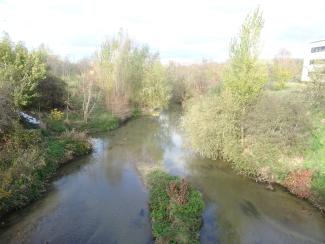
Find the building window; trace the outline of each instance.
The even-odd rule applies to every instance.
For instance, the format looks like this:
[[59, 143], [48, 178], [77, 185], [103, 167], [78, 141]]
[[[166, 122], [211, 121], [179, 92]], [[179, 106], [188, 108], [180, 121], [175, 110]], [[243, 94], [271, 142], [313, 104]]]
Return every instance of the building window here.
[[325, 51], [325, 46], [321, 46], [319, 47], [315, 47], [311, 48], [311, 51], [312, 53]]
[[325, 64], [325, 59], [312, 59], [314, 60], [310, 60], [310, 64], [312, 65], [316, 64], [314, 65], [320, 65]]

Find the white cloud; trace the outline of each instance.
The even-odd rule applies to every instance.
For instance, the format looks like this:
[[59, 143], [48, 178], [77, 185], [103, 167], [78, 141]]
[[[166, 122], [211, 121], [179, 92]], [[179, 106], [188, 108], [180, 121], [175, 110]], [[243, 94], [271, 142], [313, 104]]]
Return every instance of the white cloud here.
[[237, 1], [233, 0], [221, 1], [206, 0], [196, 1], [180, 1], [164, 0], [158, 1], [140, 0], [136, 1], [130, 0], [109, 1], [91, 0], [58, 0], [54, 1], [38, 0], [21, 1], [17, 0], [0, 0], [0, 31], [7, 31], [14, 41], [23, 40], [27, 46], [32, 48], [44, 43], [55, 52], [73, 59], [91, 55], [96, 49], [104, 38], [116, 34], [121, 27], [129, 31], [130, 36], [142, 43], [147, 43], [155, 50], [159, 51], [164, 60], [178, 60], [187, 62], [200, 61], [203, 57], [220, 61], [227, 58], [230, 39], [237, 34], [240, 26], [247, 13], [253, 10], [259, 5], [264, 12], [265, 26], [263, 33], [263, 57], [269, 58], [274, 56], [280, 48], [287, 48], [295, 57], [302, 57], [304, 53], [304, 46], [307, 42], [325, 38], [325, 14], [325, 1], [282, 1], [276, 0], [254, 1]]

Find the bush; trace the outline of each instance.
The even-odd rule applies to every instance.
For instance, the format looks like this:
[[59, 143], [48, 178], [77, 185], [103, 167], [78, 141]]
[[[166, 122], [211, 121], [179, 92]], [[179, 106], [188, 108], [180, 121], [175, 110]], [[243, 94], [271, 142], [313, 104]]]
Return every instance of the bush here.
[[252, 106], [243, 119], [244, 134], [245, 134], [243, 145], [242, 159], [237, 165], [237, 162], [234, 163], [237, 169], [245, 170], [245, 167], [255, 169], [260, 180], [273, 181], [278, 181], [288, 173], [298, 169], [303, 168], [303, 155], [305, 150], [308, 146], [308, 140], [310, 136], [311, 128], [311, 124], [308, 118], [308, 112], [301, 97], [294, 95], [283, 96], [271, 95], [264, 95], [258, 101], [256, 105]]
[[56, 108], [52, 110], [51, 109], [50, 115], [50, 119], [53, 120], [63, 120], [64, 114], [64, 113], [60, 111]]
[[11, 134], [6, 135], [6, 142], [2, 147], [0, 153], [0, 215], [10, 210], [23, 206], [32, 200], [38, 198], [41, 193], [44, 189], [45, 182], [43, 180], [40, 173], [46, 166], [44, 154], [40, 145], [41, 140], [40, 133], [34, 130], [25, 130], [17, 124], [16, 127]]
[[312, 76], [312, 81], [306, 88], [304, 92], [306, 100], [311, 106], [314, 110], [321, 112], [321, 111], [325, 111], [325, 71], [323, 71], [324, 73], [315, 73], [313, 77]]
[[306, 108], [302, 102], [298, 102], [299, 98], [295, 96], [278, 96], [264, 95], [258, 99], [256, 105], [251, 105], [244, 114], [240, 108], [229, 93], [223, 92], [219, 95], [206, 95], [205, 97], [194, 100], [187, 104], [182, 123], [186, 137], [188, 141], [195, 151], [206, 157], [214, 159], [219, 158], [223, 158], [231, 162], [234, 168], [240, 173], [250, 176], [257, 177], [261, 180], [266, 181], [276, 181], [282, 179], [290, 171], [303, 167], [303, 153], [308, 145], [308, 139], [310, 135], [310, 122], [308, 119]]
[[213, 159], [222, 158], [227, 159], [231, 159], [230, 155], [234, 151], [238, 150], [240, 120], [239, 115], [240, 111], [239, 108], [233, 100], [233, 96], [229, 93], [223, 91], [220, 96], [217, 94], [213, 94], [199, 97], [188, 101], [185, 105], [185, 112], [182, 121], [182, 127], [184, 130], [186, 138], [189, 143], [195, 151], [206, 157]]
[[65, 104], [65, 100], [67, 95], [66, 86], [67, 86], [65, 82], [59, 78], [51, 74], [47, 74], [46, 78], [40, 81], [37, 88], [39, 96], [38, 99], [39, 107], [44, 110], [49, 110], [55, 108], [63, 108]]
[[47, 131], [45, 132], [52, 134], [57, 134], [62, 133], [70, 128], [69, 127], [63, 120], [65, 114], [57, 109], [53, 109], [50, 113], [47, 119], [46, 118], [47, 126]]
[[48, 140], [47, 159], [51, 161], [61, 163], [61, 164], [73, 159], [73, 158], [84, 155], [90, 152], [92, 148], [87, 135], [83, 132], [78, 132], [74, 130], [70, 130], [72, 131], [67, 131], [63, 133], [58, 137], [53, 137]]
[[202, 221], [201, 218], [202, 212], [204, 208], [204, 203], [200, 193], [192, 188], [185, 180], [181, 180], [177, 177], [168, 175], [164, 172], [157, 170], [148, 174], [148, 182], [150, 189], [150, 212], [152, 223], [153, 234], [156, 239], [157, 243], [199, 243], [199, 233]]
[[13, 121], [17, 120], [18, 118], [16, 111], [15, 113], [14, 104], [12, 98], [10, 95], [10, 92], [8, 88], [4, 88], [0, 86], [0, 138], [11, 129], [13, 125]]
[[65, 124], [64, 121], [60, 120], [48, 120], [47, 123], [47, 129], [46, 133], [55, 134], [57, 134], [62, 133], [68, 129]]
[[91, 145], [85, 133], [81, 133], [73, 131], [67, 132], [59, 137], [44, 138], [39, 130], [29, 130], [25, 129], [17, 123], [11, 133], [6, 135], [3, 143], [0, 149], [0, 216], [14, 209], [19, 208], [40, 197], [45, 188], [48, 179], [57, 169], [60, 163], [63, 163], [75, 157], [87, 154], [91, 149]]
[[103, 112], [101, 113], [96, 113], [90, 120], [86, 127], [90, 132], [94, 133], [101, 132], [105, 132], [114, 129], [118, 127], [118, 119], [110, 113], [108, 112]]

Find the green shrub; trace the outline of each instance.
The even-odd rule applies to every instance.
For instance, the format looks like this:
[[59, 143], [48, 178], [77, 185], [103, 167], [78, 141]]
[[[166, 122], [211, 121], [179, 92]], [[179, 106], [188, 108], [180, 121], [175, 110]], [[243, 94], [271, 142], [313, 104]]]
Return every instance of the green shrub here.
[[79, 156], [85, 155], [91, 151], [91, 145], [87, 136], [84, 132], [78, 132], [74, 130], [70, 130], [72, 131], [67, 131], [63, 133], [58, 137], [53, 137], [48, 140], [47, 156], [48, 160], [56, 162], [63, 163], [72, 159]]
[[[238, 163], [244, 163], [244, 167], [255, 168], [262, 180], [273, 181], [278, 181], [288, 172], [303, 168], [303, 156], [304, 152], [308, 146], [308, 139], [311, 133], [311, 122], [308, 118], [308, 111], [301, 97], [296, 95], [279, 96], [275, 95], [265, 95], [265, 93], [247, 113], [243, 119], [244, 136], [243, 149], [241, 156], [242, 160]], [[243, 167], [234, 162], [237, 168]]]
[[55, 138], [51, 138], [48, 142], [47, 151], [48, 158], [54, 161], [59, 161], [62, 157], [64, 154], [66, 143], [64, 140], [60, 140]]
[[159, 170], [151, 172], [148, 176], [148, 182], [150, 190], [150, 214], [152, 221], [153, 234], [157, 242], [168, 243], [199, 243], [199, 233], [202, 221], [201, 218], [202, 212], [204, 208], [204, 203], [200, 193], [192, 188], [186, 181], [182, 180], [177, 177], [169, 175]]
[[292, 95], [290, 96], [263, 95], [257, 100], [255, 105], [251, 105], [244, 113], [232, 98], [231, 94], [223, 92], [219, 95], [208, 95], [188, 103], [183, 118], [182, 127], [184, 128], [185, 134], [188, 141], [195, 151], [199, 152], [202, 156], [214, 159], [219, 158], [223, 158], [231, 162], [234, 168], [240, 173], [250, 176], [258, 177], [262, 180], [271, 181], [277, 181], [284, 177], [289, 171], [303, 167], [303, 153], [308, 145], [308, 139], [310, 135], [310, 122], [308, 119], [307, 110], [300, 98]]
[[229, 93], [223, 92], [220, 96], [215, 94], [198, 97], [188, 101], [185, 105], [185, 111], [182, 120], [182, 127], [184, 130], [187, 140], [194, 150], [202, 155], [202, 156], [214, 159], [221, 158], [227, 158], [228, 154], [226, 150], [231, 149], [235, 149], [238, 139], [239, 133], [238, 129], [239, 125], [239, 107], [233, 102], [233, 98]]
[[100, 113], [96, 113], [90, 120], [86, 127], [90, 132], [94, 133], [101, 132], [105, 132], [114, 129], [118, 127], [118, 119], [108, 112], [104, 112]]
[[324, 151], [325, 145], [325, 114], [323, 113], [313, 115], [314, 128], [310, 142], [310, 146], [306, 152], [306, 167], [314, 170], [315, 172], [312, 183], [312, 188], [317, 194], [325, 199], [325, 149]]
[[25, 130], [17, 124], [15, 129], [11, 134], [7, 135], [6, 142], [2, 147], [0, 153], [0, 215], [10, 210], [23, 206], [32, 200], [38, 198], [41, 193], [44, 189], [45, 183], [42, 179], [40, 172], [46, 167], [46, 163], [43, 150], [42, 151], [40, 133], [35, 130]]
[[14, 209], [19, 208], [40, 197], [45, 188], [48, 178], [55, 173], [60, 163], [63, 163], [77, 156], [85, 155], [91, 151], [91, 145], [86, 134], [74, 131], [69, 131], [64, 133], [59, 137], [55, 137], [47, 138], [42, 135], [39, 130], [32, 130], [24, 129], [17, 123], [11, 133], [6, 135], [5, 139], [5, 143], [1, 145], [0, 150], [0, 216]]
[[58, 134], [64, 132], [66, 129], [67, 131], [67, 126], [65, 124], [63, 120], [48, 120], [47, 123], [47, 132], [51, 134]]

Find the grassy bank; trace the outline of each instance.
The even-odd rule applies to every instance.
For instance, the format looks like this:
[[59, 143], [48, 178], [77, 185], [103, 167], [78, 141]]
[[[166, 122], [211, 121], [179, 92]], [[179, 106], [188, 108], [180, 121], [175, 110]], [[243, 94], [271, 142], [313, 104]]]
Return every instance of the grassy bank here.
[[117, 118], [113, 116], [110, 112], [98, 110], [90, 117], [86, 124], [78, 113], [70, 113], [69, 118], [62, 112], [58, 110], [53, 110], [48, 114], [43, 114], [43, 123], [42, 128], [34, 129], [27, 128], [25, 125], [17, 121], [11, 131], [4, 136], [0, 143], [0, 217], [12, 211], [23, 207], [40, 197], [45, 190], [51, 176], [54, 176], [60, 166], [70, 161], [79, 157], [90, 153], [92, 149], [89, 135], [109, 131], [118, 127], [120, 124]]
[[73, 131], [69, 131], [59, 134], [55, 134], [43, 131], [39, 129], [24, 129], [21, 125], [17, 124], [12, 132], [6, 136], [0, 148], [0, 159], [1, 163], [0, 174], [0, 216], [22, 207], [39, 198], [46, 189], [49, 178], [54, 174], [61, 165], [77, 157], [87, 154], [91, 151], [91, 143], [85, 133]]
[[153, 235], [157, 243], [199, 243], [199, 233], [202, 221], [201, 218], [202, 212], [204, 208], [204, 203], [200, 193], [184, 180], [174, 176], [171, 176], [160, 170], [151, 171], [147, 176], [147, 181], [150, 191], [150, 214], [152, 222], [152, 227]]
[[100, 133], [109, 131], [114, 129], [119, 126], [119, 121], [116, 117], [111, 114], [113, 113], [103, 110], [96, 110], [94, 114], [90, 117], [86, 124], [79, 113], [70, 113], [68, 119], [66, 115], [62, 116], [62, 119], [57, 120], [53, 120], [49, 118], [46, 121], [49, 130], [57, 133], [61, 133], [65, 131], [74, 129], [78, 131], [84, 131], [90, 134]]
[[325, 149], [324, 151], [325, 145], [325, 113], [319, 113], [312, 117], [314, 118], [314, 129], [312, 134], [311, 143], [310, 141], [311, 146], [306, 153], [305, 162], [305, 167], [313, 171], [313, 175], [311, 183], [311, 190], [313, 194], [311, 200], [321, 208], [325, 211]]

